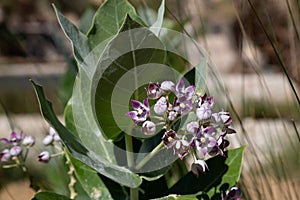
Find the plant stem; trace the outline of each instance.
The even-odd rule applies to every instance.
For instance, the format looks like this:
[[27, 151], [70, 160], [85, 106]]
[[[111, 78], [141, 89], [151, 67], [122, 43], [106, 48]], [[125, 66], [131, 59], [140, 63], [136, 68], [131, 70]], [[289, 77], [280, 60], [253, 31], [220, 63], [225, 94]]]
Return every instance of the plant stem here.
[[163, 142], [162, 142], [152, 150], [147, 156], [142, 159], [136, 167], [136, 170], [140, 170], [155, 154], [156, 156], [156, 152], [157, 154], [158, 152], [163, 146]]
[[134, 165], [133, 147], [132, 140], [132, 136], [127, 134], [125, 134], [125, 139], [126, 151], [127, 163], [129, 168], [132, 168]]
[[130, 200], [138, 200], [139, 197], [138, 188], [130, 188]]
[[[132, 136], [127, 134], [125, 134], [125, 138], [126, 152], [127, 163], [129, 168], [132, 168], [134, 165], [134, 158], [133, 151]], [[130, 200], [138, 200], [139, 197], [138, 188], [130, 188]]]

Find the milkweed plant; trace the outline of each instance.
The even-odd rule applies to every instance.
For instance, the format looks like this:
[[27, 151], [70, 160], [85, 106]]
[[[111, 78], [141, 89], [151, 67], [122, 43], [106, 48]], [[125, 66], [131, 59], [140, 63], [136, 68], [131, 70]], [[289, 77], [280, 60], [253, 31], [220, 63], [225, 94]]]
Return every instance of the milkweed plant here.
[[[229, 149], [230, 142], [227, 136], [237, 134], [232, 125], [232, 118], [229, 112], [216, 106], [218, 99], [211, 95], [205, 80], [210, 67], [208, 56], [189, 35], [163, 27], [165, 4], [163, 0], [159, 8], [155, 22], [151, 24], [137, 14], [134, 7], [126, 0], [106, 0], [95, 13], [91, 27], [87, 33], [83, 33], [54, 7], [59, 23], [72, 45], [74, 56], [77, 63], [78, 73], [70, 90], [71, 96], [65, 107], [64, 124], [59, 121], [53, 110], [51, 103], [46, 97], [42, 87], [33, 80], [31, 82], [35, 90], [43, 116], [50, 126], [49, 133], [41, 142], [46, 146], [51, 145], [57, 148], [57, 153], [42, 151], [35, 160], [47, 164], [57, 156], [64, 156], [71, 171], [70, 175], [73, 182], [65, 194], [57, 194], [53, 191], [38, 191], [32, 199], [201, 199], [242, 200], [242, 191], [237, 185], [241, 170], [244, 147]], [[9, 138], [1, 138], [1, 142], [5, 143], [5, 147], [0, 154], [0, 160], [4, 168], [19, 167], [26, 171], [26, 158], [36, 139], [29, 135], [13, 132]], [[199, 58], [196, 62], [191, 60], [183, 47], [188, 44], [198, 51]], [[75, 189], [74, 182], [78, 185]]]

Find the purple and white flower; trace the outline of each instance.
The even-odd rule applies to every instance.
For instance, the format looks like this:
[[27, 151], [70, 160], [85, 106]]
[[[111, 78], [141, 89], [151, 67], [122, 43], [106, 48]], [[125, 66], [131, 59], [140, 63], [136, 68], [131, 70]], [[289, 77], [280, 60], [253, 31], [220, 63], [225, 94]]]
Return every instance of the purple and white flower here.
[[192, 85], [192, 86], [185, 87], [185, 84], [183, 80], [182, 79], [180, 80], [179, 81], [175, 87], [175, 91], [174, 92], [178, 99], [179, 98], [183, 97], [187, 100], [191, 100], [193, 98], [195, 89], [196, 87]]
[[175, 131], [171, 129], [167, 131], [166, 131], [162, 138], [162, 140], [166, 148], [168, 149], [174, 146], [179, 139]]
[[163, 92], [159, 84], [160, 83], [149, 83], [148, 87], [146, 89], [148, 98], [151, 99], [158, 99], [163, 93]]
[[182, 139], [176, 141], [174, 146], [173, 147], [174, 154], [177, 154], [180, 159], [183, 159], [189, 152], [190, 146], [188, 142], [186, 140], [184, 136]]
[[218, 145], [217, 141], [213, 136], [214, 132], [215, 134], [215, 129], [211, 126], [210, 126], [203, 129], [199, 128], [195, 130], [194, 136], [191, 141], [190, 144], [192, 147], [196, 147], [201, 157], [205, 157], [216, 145]]
[[132, 108], [133, 106], [134, 111], [131, 111], [127, 113], [127, 117], [128, 115], [131, 119], [135, 120], [136, 125], [137, 124], [141, 122], [145, 121], [150, 114], [150, 110], [148, 100], [148, 98], [145, 98], [142, 104], [141, 102], [135, 100], [131, 100]]
[[196, 114], [199, 120], [202, 121], [209, 120], [211, 118], [212, 114], [212, 109], [214, 104], [214, 100], [212, 96], [208, 97], [207, 96], [205, 93], [204, 95], [199, 97], [196, 101], [195, 103], [196, 105]]
[[10, 138], [9, 139], [7, 138], [1, 138], [0, 140], [4, 141], [6, 143], [14, 145], [17, 145], [22, 141], [23, 137], [23, 132], [21, 131], [19, 135], [15, 132], [13, 132], [10, 134]]
[[212, 124], [213, 122], [216, 126], [221, 128], [222, 130], [224, 127], [228, 127], [232, 122], [232, 118], [230, 116], [229, 112], [226, 112], [222, 111], [217, 113], [212, 114]]
[[182, 115], [184, 115], [188, 113], [193, 109], [192, 100], [187, 98], [186, 96], [181, 96], [183, 97], [177, 98], [175, 99], [174, 103], [174, 107], [173, 109], [177, 112]]

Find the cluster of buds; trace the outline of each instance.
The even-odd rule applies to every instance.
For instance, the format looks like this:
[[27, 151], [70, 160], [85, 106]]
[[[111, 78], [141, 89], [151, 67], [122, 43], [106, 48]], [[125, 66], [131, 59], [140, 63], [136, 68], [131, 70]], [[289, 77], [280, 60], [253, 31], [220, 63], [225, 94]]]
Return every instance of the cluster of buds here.
[[[202, 95], [195, 92], [196, 87], [193, 85], [186, 87], [182, 79], [176, 84], [170, 81], [165, 81], [161, 83], [150, 83], [146, 89], [148, 97], [141, 102], [136, 100], [131, 100], [133, 111], [128, 112], [127, 116], [134, 120], [136, 125], [141, 125], [141, 131], [146, 135], [153, 135], [157, 132], [156, 128], [158, 124], [163, 124], [165, 132], [162, 138], [162, 142], [166, 148], [171, 149], [181, 160], [190, 153], [192, 153], [196, 162], [192, 165], [192, 170], [197, 176], [199, 172], [204, 172], [208, 169], [205, 160], [209, 157], [219, 155], [226, 156], [225, 148], [229, 146], [229, 141], [224, 136], [237, 132], [230, 127], [232, 120], [228, 112], [223, 111], [213, 112], [214, 98], [205, 94]], [[149, 101], [154, 101], [153, 109], [150, 108]], [[179, 122], [184, 125], [178, 127], [176, 126]], [[157, 124], [154, 120], [160, 120]]]
[[[60, 141], [60, 137], [59, 136], [54, 128], [50, 127], [49, 130], [49, 134], [45, 136], [42, 142], [43, 142], [43, 145], [48, 146], [53, 146], [60, 149], [60, 147], [57, 147], [56, 144], [61, 145]], [[57, 155], [61, 155], [62, 153], [55, 154], [51, 155], [49, 151], [42, 151], [38, 156], [38, 160], [39, 162], [48, 163], [50, 161], [51, 157], [53, 157]]]
[[14, 166], [19, 166], [23, 165], [27, 155], [29, 148], [33, 146], [35, 142], [35, 138], [33, 136], [27, 135], [29, 136], [24, 136], [23, 132], [20, 132], [20, 134], [15, 133], [17, 132], [12, 132], [9, 138], [1, 138], [0, 141], [3, 141], [5, 144], [5, 149], [3, 149], [0, 153], [0, 161], [1, 163], [5, 163], [14, 162], [14, 164], [10, 165], [6, 165], [7, 167]]

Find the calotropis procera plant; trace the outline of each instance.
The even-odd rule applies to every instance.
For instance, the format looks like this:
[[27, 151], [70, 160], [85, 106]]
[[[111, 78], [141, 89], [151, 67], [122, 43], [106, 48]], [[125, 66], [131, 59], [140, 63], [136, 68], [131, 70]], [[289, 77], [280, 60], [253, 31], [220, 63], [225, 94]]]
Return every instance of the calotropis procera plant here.
[[[181, 33], [163, 27], [164, 9], [164, 0], [159, 8], [156, 20], [153, 24], [149, 24], [137, 14], [134, 7], [127, 0], [106, 0], [95, 13], [91, 27], [87, 33], [83, 33], [55, 8], [58, 20], [63, 30], [72, 43], [75, 58], [77, 62], [78, 72], [72, 89], [72, 95], [65, 109], [65, 126], [60, 122], [54, 113], [50, 103], [46, 98], [42, 87], [32, 81], [38, 98], [43, 116], [57, 132], [64, 146], [69, 163], [75, 174], [77, 188], [70, 188], [71, 197], [64, 196], [49, 192], [38, 192], [34, 199], [54, 198], [69, 199], [151, 199], [155, 198], [166, 199], [239, 199], [242, 193], [236, 186], [241, 170], [243, 147], [227, 150], [229, 143], [225, 136], [236, 132], [231, 127], [232, 120], [228, 112], [221, 110], [215, 110], [214, 105], [218, 100], [207, 94], [206, 78], [209, 60], [193, 39]], [[198, 63], [192, 62], [182, 46], [187, 44], [198, 47], [200, 59]], [[185, 162], [188, 169], [182, 170]]]

